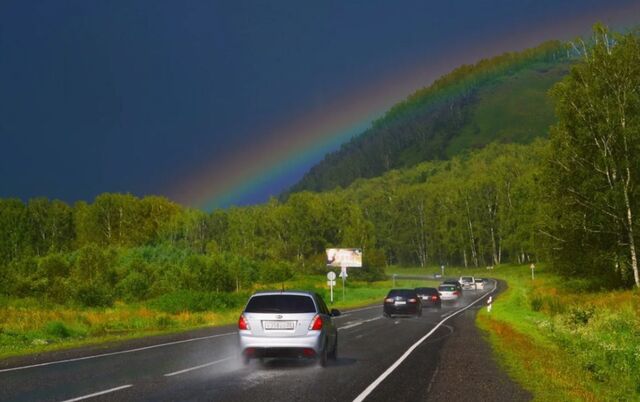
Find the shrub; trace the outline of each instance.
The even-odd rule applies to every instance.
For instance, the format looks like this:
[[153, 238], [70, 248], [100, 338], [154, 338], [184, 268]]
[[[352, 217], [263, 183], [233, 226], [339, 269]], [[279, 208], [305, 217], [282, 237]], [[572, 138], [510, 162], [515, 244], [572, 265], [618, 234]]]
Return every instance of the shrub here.
[[45, 327], [44, 332], [49, 336], [62, 339], [70, 337], [72, 334], [71, 330], [63, 323], [59, 321], [53, 321], [48, 323]]
[[79, 285], [74, 292], [74, 300], [83, 306], [88, 307], [107, 307], [112, 305], [114, 300], [113, 294], [105, 285], [91, 284]]
[[193, 312], [210, 311], [217, 311], [238, 308], [244, 305], [249, 297], [249, 293], [239, 292], [241, 293], [219, 293], [182, 290], [163, 295], [153, 300], [148, 303], [150, 307], [161, 311], [174, 314], [187, 311]]
[[129, 273], [123, 280], [119, 282], [116, 288], [117, 292], [124, 300], [129, 302], [131, 301], [144, 300], [147, 296], [151, 283], [149, 276], [139, 272], [134, 272]]
[[533, 295], [530, 300], [530, 305], [532, 310], [536, 312], [537, 312], [541, 310], [544, 304], [544, 298], [538, 295]]
[[567, 319], [569, 323], [576, 326], [580, 326], [588, 324], [590, 319], [594, 316], [594, 309], [592, 306], [588, 306], [584, 307], [575, 306], [570, 309]]
[[262, 283], [278, 283], [285, 282], [293, 277], [294, 273], [294, 270], [291, 263], [284, 261], [274, 262], [268, 261], [261, 264], [259, 269], [260, 273], [260, 279]]

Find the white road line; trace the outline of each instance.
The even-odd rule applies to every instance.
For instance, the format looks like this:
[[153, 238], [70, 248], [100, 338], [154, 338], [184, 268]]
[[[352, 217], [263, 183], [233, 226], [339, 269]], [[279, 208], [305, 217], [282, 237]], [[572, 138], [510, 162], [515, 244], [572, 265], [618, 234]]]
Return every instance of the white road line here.
[[497, 287], [497, 282], [494, 280], [494, 286], [492, 290], [477, 299], [465, 307], [454, 312], [442, 320], [429, 332], [414, 344], [395, 362], [359, 395], [355, 398], [353, 402], [361, 402], [370, 394], [374, 391], [376, 387], [394, 371], [403, 361], [407, 359], [409, 355], [439, 328], [446, 321], [452, 317], [468, 309], [481, 300], [495, 291]]
[[373, 318], [365, 320], [354, 322], [348, 322], [347, 325], [345, 325], [341, 327], [338, 328], [338, 330], [342, 330], [352, 328], [363, 324], [369, 322], [377, 320], [382, 318], [382, 316], [378, 316]]
[[98, 392], [83, 396], [63, 401], [64, 402], [71, 402], [78, 401], [102, 395], [120, 390], [132, 387], [132, 384], [128, 384], [130, 385], [125, 385]]
[[348, 310], [347, 314], [348, 313], [352, 313], [355, 312], [368, 310], [373, 309], [377, 309], [375, 308], [382, 309], [382, 306], [380, 305], [374, 305], [376, 306], [372, 306], [356, 309], [352, 310]]
[[184, 340], [165, 343], [121, 351], [100, 354], [76, 358], [55, 361], [43, 363], [4, 369], [0, 369], [0, 373], [5, 372], [13, 371], [46, 366], [77, 361], [85, 360], [116, 355], [141, 351], [161, 347], [184, 343], [232, 335], [237, 335], [237, 332], [233, 332], [201, 337]]
[[349, 324], [342, 327], [339, 327], [338, 330], [343, 330], [355, 327], [360, 325], [364, 323], [362, 322], [354, 322], [356, 323]]
[[163, 376], [168, 377], [180, 374], [199, 369], [207, 367], [227, 361], [231, 359], [232, 359], [232, 357], [228, 357], [223, 359], [208, 363], [193, 367], [174, 372], [166, 374]]

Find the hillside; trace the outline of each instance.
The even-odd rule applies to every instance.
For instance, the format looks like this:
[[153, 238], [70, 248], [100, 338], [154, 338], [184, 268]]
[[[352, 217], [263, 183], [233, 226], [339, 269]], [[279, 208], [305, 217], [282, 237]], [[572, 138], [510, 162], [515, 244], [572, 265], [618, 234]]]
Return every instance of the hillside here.
[[302, 180], [290, 189], [290, 193], [307, 190], [320, 191], [347, 186], [356, 179], [376, 177], [391, 169], [411, 167], [423, 161], [448, 159], [466, 150], [480, 148], [494, 141], [505, 143], [528, 143], [537, 137], [546, 136], [549, 125], [554, 122], [553, 106], [547, 94], [551, 86], [568, 73], [570, 60], [563, 46], [558, 42], [547, 42], [535, 48], [517, 53], [507, 53], [491, 59], [483, 60], [472, 66], [462, 66], [441, 78], [428, 87], [419, 90], [392, 108], [366, 131], [327, 156], [304, 176]]

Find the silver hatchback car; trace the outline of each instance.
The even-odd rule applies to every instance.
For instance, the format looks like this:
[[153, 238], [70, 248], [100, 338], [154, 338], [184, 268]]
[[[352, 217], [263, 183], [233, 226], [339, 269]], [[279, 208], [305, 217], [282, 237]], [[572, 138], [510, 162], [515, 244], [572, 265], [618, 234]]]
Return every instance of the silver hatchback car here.
[[338, 338], [337, 329], [331, 317], [339, 316], [340, 312], [335, 309], [330, 311], [321, 297], [317, 293], [298, 291], [283, 291], [281, 292], [258, 292], [251, 296], [238, 321], [240, 351], [244, 363], [248, 364], [251, 358], [278, 357], [301, 357], [318, 359], [320, 365], [325, 366], [328, 358], [337, 359]]

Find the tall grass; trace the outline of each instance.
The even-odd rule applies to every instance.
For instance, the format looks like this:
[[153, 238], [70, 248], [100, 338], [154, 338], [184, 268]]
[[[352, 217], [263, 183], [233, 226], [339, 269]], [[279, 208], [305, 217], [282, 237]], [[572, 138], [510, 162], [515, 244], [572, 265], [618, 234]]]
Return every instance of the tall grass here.
[[536, 279], [532, 281], [528, 267], [518, 266], [502, 266], [493, 271], [493, 276], [507, 280], [509, 288], [507, 292], [497, 297], [491, 312], [483, 311], [478, 317], [479, 326], [486, 330], [494, 349], [507, 369], [519, 382], [533, 393], [536, 400], [612, 400], [640, 400], [640, 294], [636, 291], [588, 291], [572, 282], [563, 281], [546, 270], [543, 264], [536, 268]]
[[[329, 289], [326, 285], [326, 277], [322, 275], [301, 275], [283, 284], [259, 284], [251, 291], [229, 292], [175, 291], [144, 302], [129, 303], [118, 300], [112, 307], [98, 307], [90, 308], [77, 305], [59, 305], [33, 298], [15, 298], [1, 297], [0, 302], [0, 358], [16, 355], [26, 354], [163, 333], [177, 332], [209, 326], [225, 325], [234, 323], [252, 291], [256, 290], [279, 290], [283, 288], [315, 291], [321, 294], [331, 307], [341, 309], [381, 302], [391, 286], [391, 280], [371, 283], [347, 279], [344, 300], [340, 280], [334, 291], [334, 304], [330, 303]], [[405, 282], [402, 286], [415, 286], [419, 283]]]

